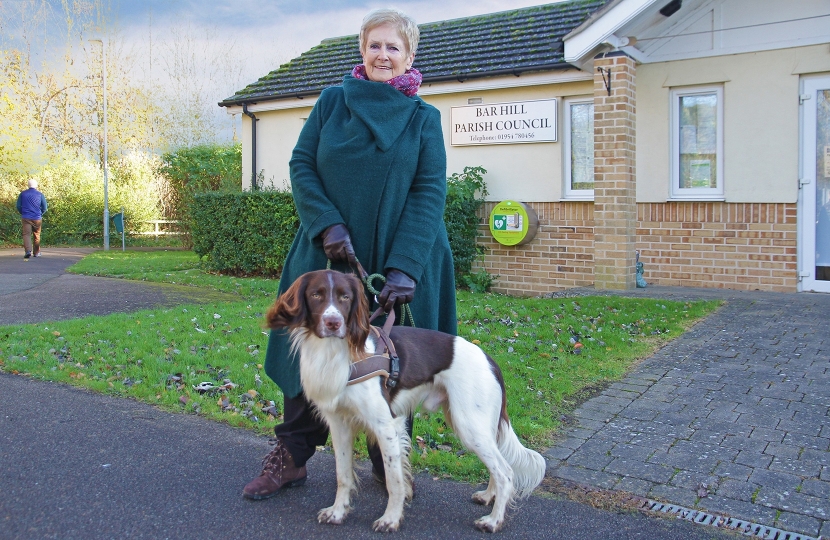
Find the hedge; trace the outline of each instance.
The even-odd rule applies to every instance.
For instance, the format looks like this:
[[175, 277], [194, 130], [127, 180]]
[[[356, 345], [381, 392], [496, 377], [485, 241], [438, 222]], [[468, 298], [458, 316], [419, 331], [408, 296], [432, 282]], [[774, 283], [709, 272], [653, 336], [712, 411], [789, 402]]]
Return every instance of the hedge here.
[[[208, 270], [235, 275], [279, 275], [299, 225], [299, 221], [291, 193], [287, 191], [257, 191], [240, 193], [214, 192], [195, 195], [191, 210], [193, 249], [203, 259]], [[483, 253], [483, 248], [475, 242], [479, 219], [477, 214], [487, 190], [482, 177], [486, 171], [480, 167], [466, 167], [463, 173], [452, 175], [448, 180], [447, 200], [444, 217], [455, 262], [456, 282], [462, 286], [468, 281], [462, 278], [470, 275], [472, 262]]]
[[163, 155], [157, 171], [167, 182], [169, 190], [163, 198], [164, 207], [163, 212], [168, 219], [178, 220], [180, 230], [184, 233], [183, 242], [189, 246], [193, 217], [190, 212], [194, 208], [193, 199], [196, 194], [213, 192], [238, 193], [241, 189], [242, 167], [242, 151], [241, 142], [228, 145], [212, 144], [181, 148]]
[[237, 275], [279, 275], [299, 225], [299, 221], [290, 191], [259, 191], [237, 193], [211, 192], [194, 195], [191, 210], [193, 251], [203, 259], [208, 270]]

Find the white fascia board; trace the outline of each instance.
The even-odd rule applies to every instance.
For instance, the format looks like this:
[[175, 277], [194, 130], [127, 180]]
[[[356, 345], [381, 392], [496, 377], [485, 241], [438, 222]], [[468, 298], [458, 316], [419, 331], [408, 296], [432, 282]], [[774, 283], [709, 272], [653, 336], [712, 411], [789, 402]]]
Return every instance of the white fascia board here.
[[567, 36], [564, 41], [565, 46], [564, 53], [565, 62], [580, 64], [585, 61], [585, 56], [589, 55], [619, 29], [630, 22], [658, 0], [622, 0], [584, 29], [576, 34]]
[[[446, 81], [423, 84], [419, 90], [418, 95], [423, 96], [447, 94], [463, 92], [492, 90], [586, 81], [593, 81], [593, 74], [578, 70], [575, 66], [574, 70], [533, 73], [518, 76], [511, 75], [477, 78], [463, 82], [453, 81]], [[265, 101], [248, 105], [247, 110], [252, 113], [307, 107], [313, 106], [317, 100], [316, 95], [302, 99], [292, 98], [277, 100]], [[240, 105], [226, 107], [227, 114], [239, 114], [243, 112]]]
[[[309, 96], [301, 99], [297, 98], [289, 98], [278, 100], [265, 101], [248, 105], [247, 110], [251, 113], [263, 112], [299, 108], [315, 106], [318, 96]], [[226, 106], [227, 114], [238, 114], [243, 113], [242, 105]]]
[[626, 46], [619, 49], [625, 53], [636, 61], [642, 64], [651, 62], [648, 55], [638, 49], [634, 46]]

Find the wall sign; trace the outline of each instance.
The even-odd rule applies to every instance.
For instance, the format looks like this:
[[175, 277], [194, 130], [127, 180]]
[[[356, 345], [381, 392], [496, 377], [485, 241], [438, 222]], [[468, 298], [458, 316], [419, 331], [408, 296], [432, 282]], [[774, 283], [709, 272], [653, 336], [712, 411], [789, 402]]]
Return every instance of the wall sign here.
[[540, 100], [506, 103], [473, 105], [451, 108], [451, 144], [455, 146], [466, 145], [482, 145], [545, 142], [555, 142], [557, 138], [557, 99]]
[[535, 237], [538, 227], [538, 218], [534, 210], [524, 203], [508, 200], [496, 204], [489, 217], [489, 227], [494, 239], [502, 245], [511, 246], [521, 245], [531, 241]]

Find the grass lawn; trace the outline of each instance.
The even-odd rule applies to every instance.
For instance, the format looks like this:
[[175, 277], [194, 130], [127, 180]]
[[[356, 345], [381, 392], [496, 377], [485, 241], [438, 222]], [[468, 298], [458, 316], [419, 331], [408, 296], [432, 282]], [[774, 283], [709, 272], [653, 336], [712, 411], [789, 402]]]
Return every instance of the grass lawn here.
[[[237, 302], [191, 305], [47, 323], [0, 327], [0, 370], [39, 379], [63, 382], [108, 394], [133, 398], [170, 410], [196, 414], [269, 435], [280, 418], [283, 396], [263, 370], [267, 334], [262, 327], [264, 313], [274, 300], [278, 284], [276, 280], [222, 276], [203, 272], [194, 253], [185, 251], [128, 252], [94, 252], [69, 269], [75, 273], [196, 286], [237, 294]], [[531, 447], [544, 448], [561, 425], [561, 419], [592, 391], [624, 376], [637, 362], [717, 308], [719, 302], [683, 302], [615, 297], [523, 298], [458, 291], [459, 335], [481, 345], [501, 366], [507, 388], [509, 416], [518, 435]], [[415, 419], [412, 463], [417, 469], [460, 480], [480, 481], [486, 472], [476, 456], [465, 451], [444, 422], [443, 415], [418, 412]], [[203, 393], [195, 388], [204, 382], [215, 387]], [[361, 442], [358, 453], [366, 452]]]

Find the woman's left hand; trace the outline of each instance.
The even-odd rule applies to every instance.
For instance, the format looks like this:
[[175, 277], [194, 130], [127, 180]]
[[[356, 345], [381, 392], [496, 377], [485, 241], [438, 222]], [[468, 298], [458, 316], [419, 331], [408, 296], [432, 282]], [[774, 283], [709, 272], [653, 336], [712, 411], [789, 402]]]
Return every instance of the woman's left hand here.
[[386, 313], [391, 312], [395, 306], [409, 303], [413, 300], [416, 286], [415, 281], [403, 272], [396, 269], [390, 269], [386, 276], [386, 282], [378, 297], [378, 302], [383, 308]]

